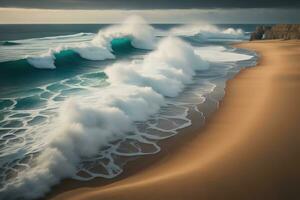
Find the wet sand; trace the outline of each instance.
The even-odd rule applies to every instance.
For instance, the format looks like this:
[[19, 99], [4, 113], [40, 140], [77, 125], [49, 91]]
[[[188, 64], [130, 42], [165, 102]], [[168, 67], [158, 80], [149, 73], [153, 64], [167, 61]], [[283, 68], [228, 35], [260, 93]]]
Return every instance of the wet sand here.
[[261, 56], [257, 66], [243, 70], [233, 79], [227, 83], [226, 94], [218, 110], [201, 129], [193, 127], [189, 128], [189, 134], [176, 136], [163, 147], [163, 152], [153, 156], [142, 158], [130, 166], [118, 180], [102, 182], [98, 185], [94, 182], [78, 188], [64, 190], [62, 183], [56, 194], [47, 197], [54, 199], [72, 199], [131, 200], [161, 200], [176, 199], [180, 200], [187, 199], [192, 200], [197, 199], [244, 199], [300, 199], [300, 77], [300, 41], [293, 40], [287, 41], [274, 40], [240, 43], [238, 47], [257, 51]]

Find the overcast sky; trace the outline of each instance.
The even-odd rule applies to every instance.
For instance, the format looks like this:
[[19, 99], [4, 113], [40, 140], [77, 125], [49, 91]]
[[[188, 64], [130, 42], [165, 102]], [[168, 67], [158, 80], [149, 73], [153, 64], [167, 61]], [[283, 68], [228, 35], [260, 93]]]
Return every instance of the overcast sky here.
[[119, 22], [127, 16], [131, 14], [143, 15], [149, 22], [156, 23], [250, 23], [300, 23], [300, 0], [263, 0], [214, 0], [0, 0], [0, 23], [4, 24], [19, 23], [115, 23]]
[[63, 9], [180, 9], [201, 8], [199, 9], [208, 8], [294, 8], [300, 6], [300, 0], [0, 0], [1, 4], [1, 7], [7, 7], [30, 8], [40, 8]]

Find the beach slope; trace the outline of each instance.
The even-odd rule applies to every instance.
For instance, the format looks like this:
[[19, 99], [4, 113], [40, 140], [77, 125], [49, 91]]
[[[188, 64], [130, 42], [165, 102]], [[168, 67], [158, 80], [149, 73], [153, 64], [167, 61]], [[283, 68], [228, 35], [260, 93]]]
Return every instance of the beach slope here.
[[300, 66], [300, 41], [294, 40], [285, 41], [281, 40], [272, 40], [241, 43], [237, 47], [255, 50], [260, 56], [258, 66], [243, 70], [232, 80], [228, 82], [225, 96], [218, 111], [208, 120], [206, 125], [196, 134], [179, 148], [172, 147], [166, 155], [149, 166], [145, 170], [141, 170], [133, 175], [104, 186], [74, 189], [57, 195], [53, 199], [72, 199], [131, 200], [181, 200], [186, 199], [190, 200], [239, 199], [300, 199]]

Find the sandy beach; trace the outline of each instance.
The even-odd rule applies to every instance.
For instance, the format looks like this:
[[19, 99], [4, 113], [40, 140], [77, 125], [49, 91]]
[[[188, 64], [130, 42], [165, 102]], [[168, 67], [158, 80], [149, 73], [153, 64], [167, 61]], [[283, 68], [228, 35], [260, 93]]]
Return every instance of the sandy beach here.
[[300, 40], [271, 40], [269, 41], [245, 42], [235, 46], [256, 51], [260, 56], [258, 66], [243, 70], [233, 79], [228, 82], [226, 88], [226, 94], [217, 112], [208, 120], [203, 128], [192, 130], [193, 134], [182, 135], [174, 137], [169, 145], [163, 146], [163, 152], [156, 155], [144, 158], [133, 163], [146, 162], [132, 168], [117, 180], [89, 187], [87, 183], [82, 187], [63, 191], [63, 188], [49, 197], [53, 199], [73, 199], [132, 200], [148, 200], [218, 199], [300, 199], [300, 160], [299, 156], [300, 150], [300, 109], [299, 105], [300, 93]]

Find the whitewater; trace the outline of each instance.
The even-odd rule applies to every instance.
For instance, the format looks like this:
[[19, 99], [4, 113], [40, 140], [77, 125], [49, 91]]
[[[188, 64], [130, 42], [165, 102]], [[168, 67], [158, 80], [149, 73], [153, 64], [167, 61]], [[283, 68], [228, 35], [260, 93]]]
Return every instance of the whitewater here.
[[[16, 199], [20, 198], [31, 199], [42, 197], [50, 191], [52, 186], [59, 183], [62, 179], [71, 178], [81, 181], [88, 181], [95, 178], [114, 178], [123, 172], [123, 166], [132, 159], [141, 156], [158, 153], [162, 147], [157, 144], [160, 140], [175, 136], [183, 129], [193, 124], [190, 118], [192, 113], [197, 113], [204, 123], [210, 112], [216, 109], [224, 93], [226, 81], [244, 67], [255, 65], [257, 56], [255, 53], [230, 47], [227, 42], [240, 41], [248, 37], [242, 29], [222, 28], [211, 25], [182, 25], [162, 30], [155, 28], [138, 16], [128, 17], [122, 24], [113, 25], [100, 29], [98, 33], [84, 33], [9, 41], [1, 41], [0, 46], [0, 76], [1, 80], [0, 105], [0, 168], [0, 199]], [[200, 108], [205, 104], [209, 105], [209, 112]]]

